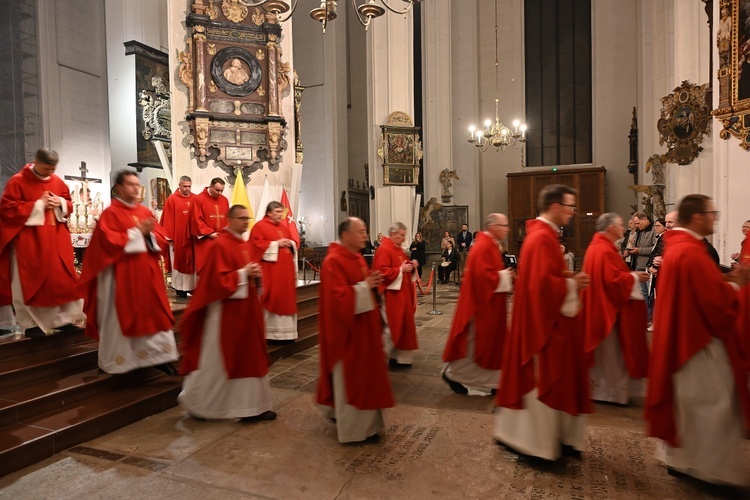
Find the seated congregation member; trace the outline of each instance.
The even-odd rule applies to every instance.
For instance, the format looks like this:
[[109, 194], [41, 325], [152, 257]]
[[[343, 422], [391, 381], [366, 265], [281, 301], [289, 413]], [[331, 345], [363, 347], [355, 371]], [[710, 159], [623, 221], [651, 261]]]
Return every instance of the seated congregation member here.
[[116, 195], [110, 206], [102, 212], [87, 249], [80, 280], [80, 289], [85, 300], [84, 307], [87, 316], [86, 335], [99, 339], [98, 359], [99, 367], [105, 372], [115, 374], [125, 373], [138, 368], [153, 366], [170, 375], [175, 375], [176, 371], [170, 363], [179, 359], [172, 330], [173, 317], [167, 298], [163, 275], [160, 266], [160, 257], [167, 244], [166, 236], [147, 208], [137, 202], [141, 185], [135, 172], [123, 170], [117, 173], [114, 187]]
[[7, 184], [0, 200], [0, 283], [3, 287], [6, 320], [11, 322], [10, 305], [11, 299], [17, 321], [27, 337], [42, 337], [54, 329], [77, 329], [74, 323], [82, 322], [85, 317], [82, 310], [83, 303], [77, 289], [77, 279], [73, 263], [74, 254], [67, 219], [73, 208], [68, 187], [55, 173], [59, 158], [56, 152], [43, 147], [37, 151], [33, 162], [11, 177]]
[[487, 393], [497, 388], [499, 380], [507, 322], [507, 293], [512, 291], [513, 270], [505, 268], [500, 249], [500, 242], [505, 239], [509, 231], [507, 216], [500, 214], [490, 214], [485, 221], [485, 230], [478, 235], [467, 259], [467, 266], [463, 276], [461, 292], [449, 335], [443, 355], [446, 364], [442, 372], [442, 377], [457, 394], [468, 394], [469, 389]]
[[298, 241], [294, 240], [285, 219], [285, 208], [280, 202], [272, 201], [267, 205], [264, 217], [253, 226], [250, 235], [251, 259], [261, 264], [263, 271], [263, 279], [261, 303], [264, 312], [266, 339], [290, 343], [298, 338], [297, 325], [296, 283], [297, 277], [296, 249], [299, 245]]
[[438, 268], [438, 279], [440, 283], [445, 284], [449, 282], [450, 275], [456, 268], [459, 258], [458, 252], [454, 248], [452, 241], [448, 241], [445, 248], [442, 253], [441, 258], [441, 262]]
[[263, 315], [254, 279], [261, 276], [261, 265], [251, 261], [249, 244], [243, 240], [242, 235], [248, 228], [250, 217], [247, 209], [240, 205], [234, 205], [228, 212], [228, 227], [222, 230], [209, 251], [201, 279], [190, 303], [181, 320], [181, 335], [184, 346], [181, 371], [186, 377], [178, 400], [190, 416], [200, 418], [223, 419], [239, 418], [243, 421], [272, 420], [278, 415], [272, 411], [270, 383], [268, 374], [269, 362], [264, 333]]
[[664, 441], [657, 449], [656, 458], [664, 463], [672, 476], [687, 475], [716, 485], [750, 486], [750, 474], [742, 441], [750, 428], [750, 395], [748, 391], [748, 370], [740, 354], [739, 341], [735, 325], [740, 305], [738, 287], [747, 284], [748, 268], [743, 267], [723, 276], [707, 253], [703, 239], [713, 233], [717, 216], [712, 199], [704, 195], [693, 194], [683, 197], [678, 206], [678, 226], [663, 235], [665, 250], [659, 273], [659, 298], [656, 305], [648, 390], [644, 415], [648, 423], [648, 434]]
[[338, 229], [339, 241], [331, 244], [322, 266], [319, 305], [320, 317], [320, 375], [317, 391], [317, 402], [329, 408], [329, 416], [335, 419], [339, 443], [374, 440], [386, 430], [382, 409], [395, 406], [383, 352], [383, 324], [376, 298], [376, 289], [383, 281], [383, 277], [377, 270], [370, 273], [360, 252], [368, 236], [363, 220], [351, 217], [341, 222]]
[[393, 368], [410, 367], [413, 362], [413, 353], [418, 347], [414, 314], [416, 310], [416, 293], [415, 286], [417, 261], [408, 260], [405, 252], [401, 246], [405, 239], [406, 226], [402, 223], [394, 222], [389, 229], [388, 237], [384, 237], [382, 243], [373, 260], [372, 269], [383, 275], [383, 280], [379, 287], [379, 291], [383, 296], [388, 328], [391, 334], [387, 336], [386, 351], [389, 357], [389, 363]]
[[590, 370], [591, 399], [619, 404], [628, 404], [630, 378], [639, 379], [645, 378], [648, 373], [648, 349], [646, 337], [647, 319], [645, 302], [637, 284], [648, 280], [648, 274], [644, 272], [631, 272], [622, 259], [615, 245], [616, 241], [623, 237], [625, 227], [622, 218], [615, 213], [605, 213], [598, 218], [595, 233], [586, 251], [582, 271], [591, 277], [591, 285], [581, 293], [583, 326], [585, 338], [585, 351], [593, 365]]
[[589, 285], [589, 277], [584, 273], [573, 275], [567, 270], [559, 247], [558, 230], [568, 224], [574, 215], [577, 191], [565, 185], [549, 185], [540, 190], [538, 206], [541, 217], [526, 222], [526, 235], [519, 259], [518, 278], [514, 285], [514, 302], [511, 327], [506, 340], [501, 370], [500, 385], [497, 392], [494, 436], [497, 442], [522, 454], [549, 460], [557, 460], [564, 454], [579, 458], [585, 446], [585, 414], [591, 412], [588, 388], [588, 366], [584, 355], [578, 293]]

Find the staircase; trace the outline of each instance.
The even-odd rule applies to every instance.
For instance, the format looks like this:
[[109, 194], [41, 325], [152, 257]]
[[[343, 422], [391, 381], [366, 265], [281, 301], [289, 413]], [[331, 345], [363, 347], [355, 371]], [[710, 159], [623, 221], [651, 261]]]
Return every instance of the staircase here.
[[[26, 467], [71, 447], [90, 440], [175, 406], [181, 386], [181, 377], [169, 377], [152, 368], [140, 369], [125, 375], [110, 375], [99, 371], [97, 365], [97, 342], [86, 337], [80, 331], [59, 333], [44, 338], [0, 340], [0, 476]], [[317, 311], [318, 283], [297, 287], [299, 339], [294, 344], [268, 347], [272, 362], [312, 347], [317, 343], [318, 325]], [[186, 306], [186, 301], [173, 301], [173, 311], [177, 320]], [[179, 343], [179, 331], [176, 336]]]

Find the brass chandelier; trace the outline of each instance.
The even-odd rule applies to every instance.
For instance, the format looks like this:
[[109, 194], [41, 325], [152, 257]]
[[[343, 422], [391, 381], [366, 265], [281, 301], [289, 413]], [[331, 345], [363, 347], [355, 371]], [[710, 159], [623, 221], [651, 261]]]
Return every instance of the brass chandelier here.
[[[372, 20], [385, 14], [385, 8], [396, 14], [405, 15], [411, 10], [414, 4], [418, 3], [423, 0], [400, 0], [407, 4], [402, 11], [391, 7], [386, 0], [379, 0], [386, 7], [384, 8], [377, 4], [375, 0], [369, 0], [358, 6], [356, 0], [350, 0], [359, 23], [367, 30]], [[278, 21], [283, 22], [291, 18], [297, 7], [299, 0], [294, 0], [291, 9], [288, 2], [283, 0], [239, 0], [240, 4], [250, 7], [257, 7], [261, 6], [267, 11], [277, 15], [289, 12], [288, 16]], [[328, 22], [337, 18], [338, 0], [320, 0], [320, 6], [310, 11], [310, 16], [321, 23], [324, 34]]]
[[470, 135], [469, 142], [483, 152], [487, 150], [490, 146], [497, 148], [497, 151], [504, 150], [509, 146], [518, 149], [522, 148], [526, 141], [526, 134], [527, 126], [516, 119], [512, 123], [513, 129], [508, 128], [500, 121], [499, 114], [499, 96], [498, 76], [499, 68], [498, 45], [498, 13], [497, 0], [495, 0], [495, 73], [496, 87], [495, 110], [495, 121], [488, 119], [484, 121], [484, 130], [479, 129], [473, 124], [469, 126]]

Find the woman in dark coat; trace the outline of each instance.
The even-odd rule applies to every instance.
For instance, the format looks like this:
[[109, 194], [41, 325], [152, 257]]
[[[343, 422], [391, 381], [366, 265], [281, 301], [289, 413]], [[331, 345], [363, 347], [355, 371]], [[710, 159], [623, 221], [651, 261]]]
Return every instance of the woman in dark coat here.
[[411, 253], [410, 258], [418, 262], [418, 267], [417, 269], [419, 278], [422, 279], [422, 268], [426, 263], [426, 245], [422, 237], [422, 233], [418, 231], [415, 235], [414, 241], [411, 243], [410, 248]]

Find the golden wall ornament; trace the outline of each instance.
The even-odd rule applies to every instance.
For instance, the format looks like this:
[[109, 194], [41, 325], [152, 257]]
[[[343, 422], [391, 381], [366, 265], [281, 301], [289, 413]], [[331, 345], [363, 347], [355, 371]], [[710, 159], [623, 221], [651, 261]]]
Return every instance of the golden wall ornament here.
[[697, 85], [685, 80], [668, 95], [661, 99], [662, 104], [661, 117], [656, 124], [660, 135], [659, 141], [660, 145], [666, 144], [668, 149], [665, 155], [669, 162], [684, 165], [690, 164], [703, 149], [700, 145], [704, 136], [710, 134], [711, 109], [706, 102], [706, 96], [709, 90], [707, 84]]
[[229, 20], [235, 23], [238, 23], [242, 21], [247, 17], [249, 8], [239, 3], [239, 0], [223, 0], [222, 7], [222, 11], [225, 17]]
[[216, 19], [219, 15], [219, 11], [215, 4], [215, 0], [209, 0], [210, 2], [209, 6], [206, 8], [205, 13], [212, 20]]
[[739, 146], [746, 150], [750, 150], [750, 0], [721, 0], [719, 6], [720, 17], [717, 30], [716, 41], [719, 57], [719, 68], [717, 72], [717, 78], [719, 82], [719, 104], [712, 113], [721, 123], [723, 127], [719, 134], [722, 139], [726, 140], [733, 136], [741, 140]]
[[[180, 74], [190, 93], [190, 104], [186, 114], [189, 131], [183, 142], [191, 148], [200, 168], [205, 168], [209, 161], [226, 172], [229, 179], [234, 178], [238, 168], [246, 179], [255, 171], [264, 167], [277, 172], [287, 147], [287, 123], [280, 111], [283, 77], [279, 78], [279, 69], [288, 73], [288, 67], [282, 62], [276, 41], [281, 39], [281, 27], [276, 16], [264, 15], [261, 9], [248, 9], [247, 3], [236, 0], [193, 0], [186, 21], [189, 32], [187, 51], [180, 53]], [[212, 20], [209, 14], [220, 2], [221, 9]]]

